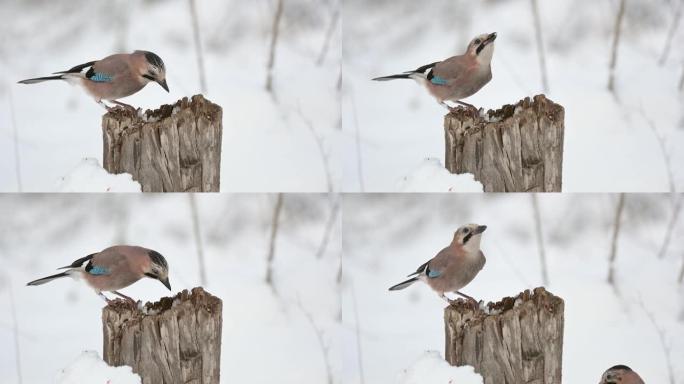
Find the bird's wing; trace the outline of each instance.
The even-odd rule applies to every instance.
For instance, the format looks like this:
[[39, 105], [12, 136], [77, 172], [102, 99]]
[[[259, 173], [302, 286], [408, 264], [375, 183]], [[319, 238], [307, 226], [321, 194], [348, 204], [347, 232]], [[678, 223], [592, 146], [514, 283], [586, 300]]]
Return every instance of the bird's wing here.
[[111, 248], [103, 251], [93, 256], [93, 257], [88, 263], [85, 268], [86, 272], [92, 275], [106, 275], [114, 273], [121, 268], [125, 268], [127, 261], [126, 257], [122, 254], [111, 249]]
[[116, 54], [107, 57], [95, 63], [90, 70], [86, 73], [86, 77], [93, 81], [104, 82], [111, 82], [113, 78], [129, 72], [129, 55], [123, 54]]
[[439, 252], [436, 256], [427, 262], [423, 264], [412, 274], [407, 276], [409, 277], [424, 274], [429, 278], [435, 278], [441, 276], [444, 271], [447, 267], [450, 259], [449, 257], [449, 247], [446, 247]]
[[113, 72], [98, 69], [99, 62], [95, 61], [91, 61], [74, 67], [66, 71], [55, 72], [55, 74], [61, 74], [63, 79], [76, 78], [87, 79], [96, 82], [111, 82], [113, 79]]
[[57, 269], [81, 268], [85, 262], [91, 260], [96, 253], [94, 253], [81, 258], [80, 258], [76, 260], [70, 265], [63, 267]]
[[97, 61], [91, 61], [86, 63], [75, 66], [70, 69], [65, 71], [55, 72], [53, 73], [56, 74], [78, 74], [84, 72], [94, 65]]
[[472, 66], [468, 64], [466, 56], [454, 56], [436, 64], [432, 70], [427, 75], [428, 80], [437, 85], [447, 85], [460, 82], [467, 77], [472, 69]]

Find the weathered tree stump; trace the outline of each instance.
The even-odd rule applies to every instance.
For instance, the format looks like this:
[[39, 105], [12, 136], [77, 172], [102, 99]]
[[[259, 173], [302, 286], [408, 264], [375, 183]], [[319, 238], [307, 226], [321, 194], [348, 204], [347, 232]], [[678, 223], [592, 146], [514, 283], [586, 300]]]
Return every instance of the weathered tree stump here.
[[548, 292], [543, 288], [535, 288], [533, 294], [528, 290], [520, 294], [515, 298], [507, 297], [497, 303], [489, 303], [487, 312], [474, 308], [463, 300], [459, 300], [445, 309], [445, 338], [446, 342], [445, 355], [447, 362], [455, 366], [471, 365], [484, 379], [484, 384], [518, 384], [522, 383], [545, 384], [561, 384], [561, 377], [564, 317], [564, 301]]
[[166, 297], [155, 303], [147, 303], [142, 311], [133, 304], [122, 300], [113, 301], [103, 309], [103, 358], [109, 365], [116, 366], [127, 365], [132, 367], [133, 372], [139, 374], [143, 384], [169, 384], [174, 383], [219, 384], [222, 319], [222, 301], [199, 288], [193, 288], [190, 294], [186, 289], [174, 298]]
[[452, 173], [470, 173], [483, 184], [485, 192], [561, 192], [564, 130], [564, 108], [547, 99], [544, 95], [536, 95], [531, 102], [528, 97], [514, 105], [506, 105], [495, 111], [489, 110], [484, 119], [471, 109], [458, 108], [445, 116], [445, 166]]
[[134, 179], [141, 184], [143, 192], [218, 192], [220, 187], [220, 170], [222, 131], [222, 108], [198, 95], [194, 95], [191, 100], [184, 98], [173, 105], [164, 105], [153, 111], [147, 110], [141, 118], [130, 110], [119, 108], [105, 114], [102, 121], [103, 139], [103, 158], [104, 168], [111, 173], [130, 173]]

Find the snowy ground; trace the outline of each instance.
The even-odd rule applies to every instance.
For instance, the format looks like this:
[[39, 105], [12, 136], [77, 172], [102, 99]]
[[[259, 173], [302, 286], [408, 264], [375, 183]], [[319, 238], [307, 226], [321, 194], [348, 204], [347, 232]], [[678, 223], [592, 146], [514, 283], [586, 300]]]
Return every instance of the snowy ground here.
[[[340, 307], [337, 280], [340, 258], [339, 222], [335, 225], [326, 250], [320, 258], [316, 256], [329, 215], [331, 199], [323, 195], [285, 195], [274, 261], [274, 278], [277, 296], [264, 281], [271, 220], [275, 199], [270, 195], [196, 195], [207, 273], [206, 290], [224, 301], [221, 379], [226, 383], [327, 383], [326, 361], [315, 329], [319, 330], [328, 355], [333, 383], [341, 383], [341, 358], [338, 344]], [[19, 196], [0, 196], [0, 258], [4, 267], [0, 272], [0, 361], [3, 383], [18, 383], [16, 362], [18, 357], [24, 383], [52, 383], [62, 376], [61, 369], [72, 366], [84, 350], [102, 352], [101, 299], [85, 286], [68, 279], [61, 279], [40, 287], [27, 287], [25, 282], [53, 273], [55, 269], [83, 256], [115, 243], [139, 244], [154, 249], [165, 255], [170, 265], [170, 281], [174, 292], [200, 285], [197, 253], [193, 236], [188, 196], [88, 195], [41, 195]], [[129, 296], [148, 301], [170, 294], [163, 285], [150, 279], [145, 279], [122, 291]], [[19, 354], [15, 348], [13, 311], [17, 314]], [[96, 364], [93, 359], [86, 359], [79, 364]], [[302, 364], [293, 369], [293, 356]]]
[[[346, 0], [343, 4], [344, 35], [343, 44], [344, 93], [342, 98], [344, 167], [343, 172], [343, 191], [400, 191], [405, 177], [413, 177], [417, 164], [427, 158], [444, 160], [443, 108], [412, 81], [374, 82], [370, 78], [414, 69], [421, 65], [462, 53], [470, 40], [479, 33], [498, 32], [492, 67], [494, 79], [478, 93], [465, 101], [491, 110], [542, 92], [537, 52], [529, 0], [499, 1], [432, 0], [417, 2], [407, 0], [381, 1]], [[612, 32], [618, 1], [560, 0], [539, 3], [544, 34], [550, 99], [564, 106], [566, 111], [563, 190], [569, 192], [671, 191], [666, 162], [670, 161], [676, 190], [684, 190], [684, 97], [677, 87], [683, 68], [684, 53], [679, 49], [684, 43], [684, 28], [680, 27], [672, 42], [673, 49], [663, 66], [657, 65], [677, 1], [628, 1], [616, 72], [617, 99], [606, 89]], [[420, 190], [448, 191], [440, 175], [436, 174]], [[660, 146], [658, 136], [664, 141], [666, 160]]]
[[[343, 207], [343, 341], [344, 383], [390, 384], [405, 381], [413, 384], [406, 372], [422, 371], [423, 383], [446, 383], [451, 372], [440, 367], [434, 357], [426, 356], [426, 351], [444, 352], [443, 301], [421, 282], [399, 292], [386, 291], [449, 243], [456, 228], [465, 223], [474, 222], [489, 225], [482, 238], [482, 248], [487, 258], [486, 266], [464, 292], [486, 301], [493, 301], [542, 284], [530, 195], [404, 195], [345, 195]], [[616, 259], [616, 277], [619, 297], [606, 281], [613, 220], [617, 195], [547, 195], [539, 198], [549, 278], [548, 290], [566, 300], [563, 363], [563, 383], [597, 383], [604, 370], [616, 364], [625, 364], [638, 371], [647, 383], [669, 383], [666, 359], [657, 331], [647, 313], [651, 314], [663, 332], [677, 384], [684, 383], [684, 287], [676, 282], [684, 252], [684, 222], [675, 227], [669, 249], [662, 260], [657, 257], [671, 213], [670, 195], [627, 195]]]
[[[200, 92], [188, 2], [180, 0], [143, 2], [66, 0], [60, 1], [2, 1], [0, 4], [0, 97], [0, 191], [19, 191], [19, 181], [23, 191], [59, 191], [60, 180], [85, 158], [95, 158], [102, 164], [101, 108], [77, 88], [61, 82], [43, 83], [29, 86], [15, 83], [24, 78], [42, 76], [117, 52], [144, 49], [154, 51], [165, 61], [170, 94], [154, 83], [122, 101], [144, 108], [153, 108]], [[339, 106], [337, 85], [340, 71], [340, 33], [339, 22], [322, 65], [316, 64], [336, 3], [332, 1], [294, 0], [286, 2], [274, 70], [274, 88], [278, 103], [264, 89], [272, 19], [275, 11], [274, 1], [256, 1], [247, 6], [241, 1], [204, 0], [197, 2], [203, 43], [207, 83], [206, 97], [224, 108], [221, 182], [222, 191], [328, 191], [331, 183], [334, 189], [340, 188], [341, 164], [335, 145], [339, 135]], [[328, 165], [322, 159], [321, 150], [326, 154]]]

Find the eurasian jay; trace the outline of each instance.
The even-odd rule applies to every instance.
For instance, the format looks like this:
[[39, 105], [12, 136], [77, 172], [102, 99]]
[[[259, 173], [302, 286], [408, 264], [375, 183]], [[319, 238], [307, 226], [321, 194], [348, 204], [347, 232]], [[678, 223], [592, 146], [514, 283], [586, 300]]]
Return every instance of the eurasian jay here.
[[444, 292], [453, 292], [470, 300], [477, 303], [475, 299], [460, 292], [461, 289], [471, 282], [483, 267], [486, 261], [485, 257], [480, 248], [481, 235], [488, 228], [484, 225], [468, 224], [459, 228], [454, 234], [451, 244], [443, 249], [434, 257], [422, 265], [413, 273], [408, 275], [409, 279], [391, 287], [390, 291], [403, 289], [417, 281], [422, 281], [429, 285], [443, 299], [450, 303], [451, 301]]
[[623, 365], [617, 365], [608, 369], [602, 376], [601, 380], [598, 384], [644, 384], [644, 382], [639, 375], [627, 366]]
[[117, 99], [129, 96], [139, 91], [148, 83], [152, 81], [156, 82], [168, 92], [168, 88], [165, 77], [165, 66], [161, 58], [152, 52], [138, 50], [130, 54], [114, 54], [98, 61], [91, 61], [74, 67], [66, 71], [54, 72], [55, 76], [50, 76], [27, 79], [18, 82], [22, 84], [32, 84], [50, 80], [65, 80], [73, 84], [81, 85], [89, 95], [93, 97], [97, 103], [103, 106], [109, 111], [113, 109], [102, 102], [103, 99], [124, 107], [135, 109], [130, 105], [117, 101]]
[[465, 53], [461, 55], [451, 57], [443, 61], [431, 63], [420, 67], [415, 70], [393, 75], [375, 78], [372, 80], [385, 81], [397, 79], [412, 79], [425, 86], [430, 94], [437, 99], [438, 103], [450, 110], [453, 109], [444, 101], [451, 101], [478, 110], [472, 105], [461, 101], [477, 92], [492, 79], [491, 64], [496, 36], [496, 33], [478, 35], [470, 42]]
[[168, 265], [164, 257], [156, 251], [137, 246], [118, 245], [107, 248], [98, 253], [94, 253], [74, 261], [71, 265], [60, 268], [67, 271], [29, 282], [27, 285], [32, 286], [44, 284], [58, 278], [69, 276], [77, 279], [82, 278], [102, 298], [107, 302], [111, 301], [101, 291], [109, 291], [125, 299], [135, 302], [133, 299], [116, 291], [131, 285], [146, 276], [160, 281], [171, 291], [171, 287], [168, 278]]

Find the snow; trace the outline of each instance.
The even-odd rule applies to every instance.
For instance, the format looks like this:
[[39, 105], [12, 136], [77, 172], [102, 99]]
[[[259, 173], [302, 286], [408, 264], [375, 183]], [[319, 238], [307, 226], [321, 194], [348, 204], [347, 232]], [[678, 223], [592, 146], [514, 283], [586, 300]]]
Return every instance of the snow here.
[[[444, 351], [443, 301], [422, 282], [392, 293], [387, 290], [434, 255], [451, 241], [454, 231], [463, 224], [473, 222], [488, 225], [480, 243], [487, 260], [482, 271], [462, 292], [484, 302], [493, 302], [542, 285], [531, 198], [528, 194], [347, 194], [343, 201], [344, 277], [342, 293], [344, 382], [351, 384], [367, 383], [382, 384], [396, 383], [398, 375], [409, 367], [426, 351]], [[648, 384], [669, 382], [666, 359], [657, 330], [646, 313], [651, 313], [664, 334], [677, 384], [684, 384], [684, 317], [684, 290], [677, 280], [684, 252], [684, 222], [680, 219], [674, 229], [670, 246], [662, 259], [657, 257], [672, 211], [671, 195], [626, 195], [622, 228], [618, 241], [615, 269], [618, 294], [606, 280], [617, 196], [588, 194], [538, 195], [550, 282], [546, 290], [565, 299], [565, 322], [563, 364], [563, 383], [596, 383], [607, 368], [617, 364], [628, 365], [640, 374]]]
[[[159, 55], [165, 62], [170, 94], [154, 83], [121, 101], [146, 110], [200, 93], [197, 66], [187, 1], [179, 0], [130, 4], [124, 1], [92, 3], [84, 0], [64, 0], [42, 3], [4, 2], [0, 14], [3, 36], [13, 36], [3, 41], [0, 80], [0, 191], [18, 192], [20, 178], [23, 191], [55, 192], [55, 183], [85, 158], [102, 159], [101, 116], [106, 112], [78, 88], [62, 82], [46, 82], [32, 85], [16, 84], [20, 79], [44, 75], [117, 52], [131, 52], [136, 49], [148, 49]], [[335, 191], [340, 189], [341, 163], [335, 144], [340, 136], [338, 89], [341, 54], [341, 28], [334, 32], [325, 61], [316, 64], [336, 2], [330, 1], [291, 0], [285, 6], [273, 75], [275, 99], [264, 89], [274, 7], [268, 1], [242, 6], [220, 0], [197, 2], [207, 82], [205, 98], [223, 107], [223, 128], [221, 186], [223, 192], [270, 192], [296, 191], [323, 192], [328, 190], [327, 175], [329, 171]], [[309, 124], [320, 139], [329, 162], [327, 171]], [[16, 177], [15, 132], [18, 145], [20, 177]], [[86, 181], [74, 188], [87, 189]]]
[[425, 159], [400, 182], [399, 189], [402, 192], [429, 192], [434, 191], [447, 192], [483, 192], [483, 188], [482, 184], [475, 180], [473, 175], [468, 173], [459, 175], [451, 174], [444, 166], [439, 159], [429, 159]]
[[[24, 384], [54, 382], [55, 375], [84, 350], [102, 351], [101, 310], [106, 303], [81, 282], [63, 278], [45, 285], [27, 287], [25, 282], [54, 273], [55, 269], [113, 244], [130, 244], [148, 247], [164, 255], [170, 267], [171, 293], [160, 282], [145, 278], [120, 292], [134, 299], [149, 302], [201, 285], [188, 195], [181, 194], [20, 194], [0, 196], [0, 254], [3, 264], [0, 275], [0, 362], [3, 382], [17, 383], [16, 362], [19, 358]], [[340, 309], [337, 276], [340, 264], [341, 243], [339, 222], [335, 222], [327, 248], [321, 256], [317, 255], [334, 196], [318, 195], [285, 195], [275, 250], [273, 276], [275, 290], [265, 283], [266, 264], [275, 196], [264, 194], [197, 194], [196, 198], [207, 277], [204, 290], [223, 299], [223, 318], [221, 364], [221, 383], [292, 384], [327, 382], [326, 362], [317, 334], [306, 314], [310, 315], [326, 347], [334, 384], [339, 384], [342, 370], [338, 337]], [[18, 323], [19, 355], [14, 348], [13, 311]], [[284, 357], [293, 356], [304, 365], [293, 370], [293, 359]], [[14, 297], [14, 312], [10, 303], [10, 287]]]
[[133, 373], [131, 368], [127, 366], [115, 367], [111, 367], [101, 359], [97, 352], [93, 351], [84, 351], [76, 360], [63, 370], [59, 375], [57, 383], [62, 384], [104, 383], [111, 384], [141, 384], [141, 379], [137, 374]]
[[473, 367], [468, 366], [456, 367], [449, 365], [437, 351], [429, 351], [424, 353], [421, 357], [402, 374], [399, 383], [404, 384], [483, 384], [482, 378], [479, 374], [475, 373]]
[[125, 173], [116, 175], [108, 173], [105, 169], [101, 167], [97, 159], [91, 158], [84, 158], [75, 167], [59, 180], [55, 189], [56, 192], [140, 192], [141, 188], [140, 184], [132, 179], [131, 174]]
[[[395, 181], [404, 177], [423, 158], [436, 158], [444, 162], [443, 118], [447, 111], [413, 81], [374, 82], [370, 78], [397, 73], [461, 53], [472, 37], [480, 33], [497, 31], [498, 35], [492, 63], [493, 80], [465, 102], [489, 110], [542, 93], [536, 44], [529, 1], [491, 1], [427, 0], [421, 7], [409, 0], [379, 1], [348, 0], [344, 2], [344, 92], [342, 96], [343, 130], [346, 134], [342, 142], [344, 157], [343, 190], [378, 192], [402, 191]], [[664, 65], [658, 64], [676, 2], [633, 1], [628, 7], [616, 68], [616, 97], [607, 90], [608, 66], [617, 2], [559, 0], [539, 3], [544, 37], [549, 89], [546, 97], [565, 107], [565, 136], [563, 166], [563, 192], [666, 192], [671, 190], [665, 156], [670, 158], [675, 189], [681, 192], [684, 188], [684, 93], [677, 90], [684, 58], [684, 51], [673, 49]], [[673, 40], [672, 48], [684, 45], [684, 29], [680, 27]], [[424, 190], [443, 191], [442, 184], [426, 182]], [[662, 136], [666, 154], [660, 148], [658, 136]], [[360, 136], [360, 151], [356, 148], [357, 128]]]

